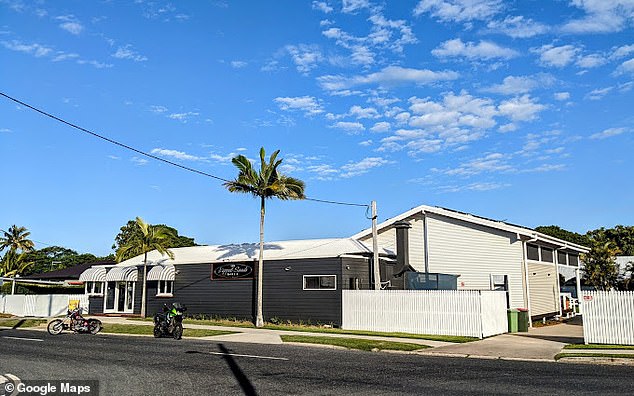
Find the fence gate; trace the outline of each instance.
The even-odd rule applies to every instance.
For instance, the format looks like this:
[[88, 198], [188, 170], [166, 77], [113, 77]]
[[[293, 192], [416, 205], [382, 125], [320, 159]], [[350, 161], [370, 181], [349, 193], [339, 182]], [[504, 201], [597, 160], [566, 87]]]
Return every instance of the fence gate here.
[[584, 339], [584, 343], [615, 344], [634, 345], [634, 291], [597, 291], [593, 292], [583, 292], [582, 312]]

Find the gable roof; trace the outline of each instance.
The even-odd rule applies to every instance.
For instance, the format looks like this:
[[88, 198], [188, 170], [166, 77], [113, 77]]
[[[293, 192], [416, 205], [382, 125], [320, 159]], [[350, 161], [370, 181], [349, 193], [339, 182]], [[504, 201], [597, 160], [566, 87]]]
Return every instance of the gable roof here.
[[[372, 253], [362, 242], [349, 238], [339, 238], [335, 239], [320, 239], [264, 242], [264, 260], [281, 260], [338, 257], [349, 254], [366, 255]], [[244, 243], [240, 244], [233, 244], [176, 248], [170, 249], [174, 254], [173, 260], [155, 250], [148, 253], [148, 264], [153, 265], [166, 263], [173, 264], [191, 264], [225, 262], [240, 262], [257, 260], [259, 256], [259, 243]], [[143, 254], [132, 258], [124, 261], [116, 265], [121, 266], [143, 265]]]
[[[379, 232], [385, 229], [390, 228], [398, 221], [411, 217], [417, 214], [424, 214], [429, 213], [459, 220], [470, 223], [504, 231], [526, 237], [572, 250], [582, 253], [589, 251], [589, 248], [553, 237], [519, 225], [487, 218], [467, 213], [445, 208], [425, 205], [420, 205], [408, 211], [398, 215], [378, 224], [377, 229]], [[352, 236], [351, 238], [358, 239], [371, 236], [372, 229], [368, 228]]]

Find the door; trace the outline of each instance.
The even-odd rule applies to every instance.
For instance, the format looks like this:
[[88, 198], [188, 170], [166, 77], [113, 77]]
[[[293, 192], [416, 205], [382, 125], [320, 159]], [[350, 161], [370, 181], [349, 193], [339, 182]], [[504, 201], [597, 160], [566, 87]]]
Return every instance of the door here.
[[126, 296], [127, 298], [126, 289], [126, 282], [118, 282], [117, 287], [117, 311], [120, 312], [124, 312], [126, 308]]
[[115, 306], [116, 282], [107, 282], [105, 297], [104, 312], [110, 311], [114, 311]]
[[105, 297], [104, 313], [133, 313], [134, 305], [134, 300], [135, 282], [118, 281], [120, 282], [107, 282]]

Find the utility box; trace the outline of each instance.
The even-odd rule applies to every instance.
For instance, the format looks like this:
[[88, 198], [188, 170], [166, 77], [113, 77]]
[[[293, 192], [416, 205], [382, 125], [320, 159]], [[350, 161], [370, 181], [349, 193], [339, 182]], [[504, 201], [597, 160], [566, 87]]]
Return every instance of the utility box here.
[[519, 311], [516, 309], [508, 309], [507, 311], [508, 325], [508, 332], [511, 333], [517, 333], [518, 331], [518, 317]]
[[528, 332], [529, 324], [529, 322], [528, 309], [524, 308], [519, 308], [518, 311], [518, 331], [521, 332]]

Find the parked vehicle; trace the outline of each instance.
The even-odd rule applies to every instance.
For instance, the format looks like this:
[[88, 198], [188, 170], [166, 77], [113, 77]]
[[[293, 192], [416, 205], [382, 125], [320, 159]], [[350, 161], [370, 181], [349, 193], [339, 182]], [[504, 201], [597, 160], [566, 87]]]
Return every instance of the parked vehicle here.
[[156, 313], [154, 317], [154, 337], [159, 338], [165, 336], [170, 336], [178, 340], [182, 339], [183, 329], [182, 323], [183, 319], [183, 315], [186, 309], [181, 303], [176, 302], [172, 304], [171, 308], [166, 304], [164, 304], [162, 313]]
[[47, 330], [50, 335], [58, 335], [64, 330], [70, 330], [76, 333], [84, 333], [97, 334], [102, 328], [102, 322], [97, 319], [85, 319], [81, 314], [81, 308], [75, 308], [77, 309], [69, 310], [65, 318], [61, 319], [55, 319], [48, 323]]

